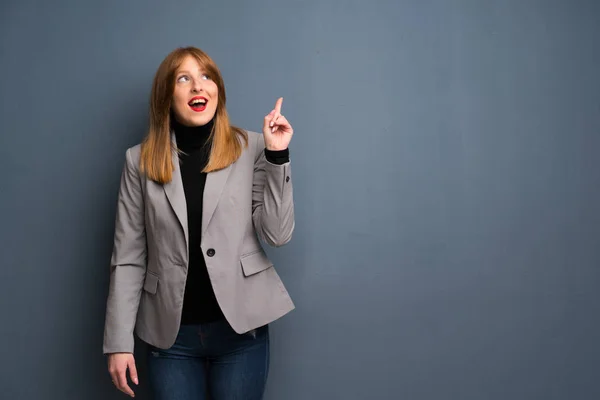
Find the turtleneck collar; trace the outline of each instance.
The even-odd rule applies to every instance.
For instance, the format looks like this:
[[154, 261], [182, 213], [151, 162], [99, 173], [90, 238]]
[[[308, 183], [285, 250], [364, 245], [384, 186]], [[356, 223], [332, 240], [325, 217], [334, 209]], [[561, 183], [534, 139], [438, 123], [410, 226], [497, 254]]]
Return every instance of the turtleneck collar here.
[[207, 142], [211, 133], [214, 122], [214, 118], [209, 122], [202, 126], [197, 126], [191, 127], [180, 124], [172, 115], [171, 121], [171, 125], [174, 130], [178, 149], [186, 153], [190, 153], [201, 149]]

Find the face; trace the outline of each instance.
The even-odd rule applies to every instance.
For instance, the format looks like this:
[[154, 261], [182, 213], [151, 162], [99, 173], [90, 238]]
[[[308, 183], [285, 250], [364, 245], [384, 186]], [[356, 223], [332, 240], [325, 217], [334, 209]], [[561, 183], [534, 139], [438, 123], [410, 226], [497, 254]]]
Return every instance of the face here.
[[173, 97], [172, 108], [177, 119], [182, 124], [188, 126], [201, 126], [207, 124], [214, 116], [216, 112], [218, 101], [218, 89], [217, 85], [200, 65], [194, 57], [188, 55], [184, 60], [175, 75], [176, 82]]

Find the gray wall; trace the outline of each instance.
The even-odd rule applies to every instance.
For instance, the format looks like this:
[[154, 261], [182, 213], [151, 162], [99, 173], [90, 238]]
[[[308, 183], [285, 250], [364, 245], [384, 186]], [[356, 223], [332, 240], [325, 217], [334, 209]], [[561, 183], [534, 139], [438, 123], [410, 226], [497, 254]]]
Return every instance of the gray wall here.
[[0, 109], [0, 169], [3, 173], [0, 202], [0, 399], [120, 399], [108, 378], [101, 350], [103, 320], [118, 182], [126, 148], [142, 138], [151, 79], [161, 59], [176, 46], [195, 44], [209, 52], [222, 68], [228, 89], [230, 114], [237, 125], [256, 130], [278, 96], [285, 96], [284, 111], [297, 131], [292, 145], [298, 227], [292, 244], [269, 251], [296, 302], [298, 310], [273, 325], [273, 359], [267, 399], [437, 399], [599, 399], [598, 362], [600, 355], [600, 172], [597, 152], [600, 147], [600, 4], [596, 1], [449, 1], [445, 0], [375, 1], [93, 1], [62, 0], [56, 1], [4, 1], [0, 7], [0, 74], [2, 105]]

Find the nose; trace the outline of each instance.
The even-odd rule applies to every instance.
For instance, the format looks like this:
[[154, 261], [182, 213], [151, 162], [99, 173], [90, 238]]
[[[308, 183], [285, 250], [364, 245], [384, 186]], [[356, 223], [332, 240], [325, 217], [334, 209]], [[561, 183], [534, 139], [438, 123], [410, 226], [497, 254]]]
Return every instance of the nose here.
[[196, 93], [201, 91], [202, 89], [202, 85], [200, 80], [196, 79], [194, 79], [192, 85], [192, 91]]

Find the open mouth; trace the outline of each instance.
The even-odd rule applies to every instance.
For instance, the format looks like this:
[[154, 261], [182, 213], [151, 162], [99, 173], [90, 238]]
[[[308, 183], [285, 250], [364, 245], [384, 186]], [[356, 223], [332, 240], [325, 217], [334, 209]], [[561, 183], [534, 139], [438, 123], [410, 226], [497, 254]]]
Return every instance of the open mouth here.
[[202, 97], [193, 97], [188, 103], [191, 109], [197, 112], [201, 112], [205, 110], [208, 101], [206, 98]]

